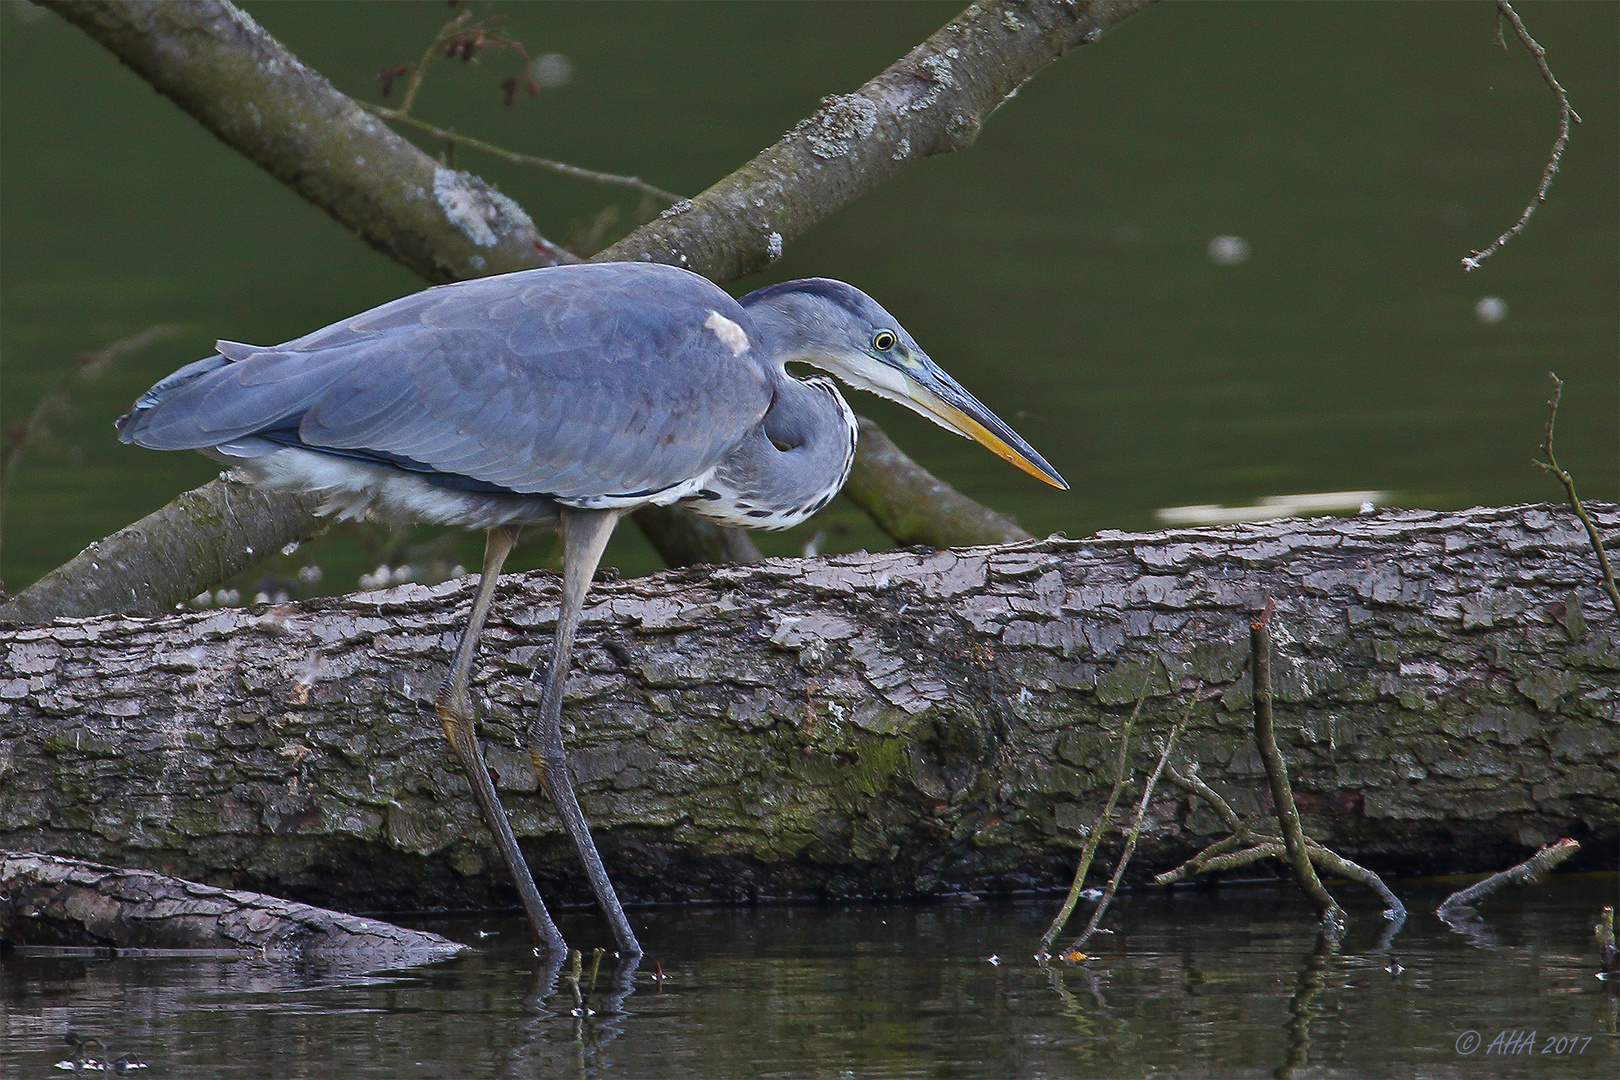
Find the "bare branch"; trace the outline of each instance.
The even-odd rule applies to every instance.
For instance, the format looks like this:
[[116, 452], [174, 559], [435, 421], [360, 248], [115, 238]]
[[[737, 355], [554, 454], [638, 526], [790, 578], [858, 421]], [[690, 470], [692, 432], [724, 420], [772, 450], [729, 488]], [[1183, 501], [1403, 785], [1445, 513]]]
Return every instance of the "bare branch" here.
[[1544, 201], [1553, 179], [1560, 167], [1561, 156], [1568, 142], [1572, 123], [1581, 123], [1581, 118], [1571, 107], [1567, 93], [1554, 76], [1546, 60], [1545, 49], [1530, 36], [1519, 16], [1506, 0], [1497, 0], [1498, 16], [1496, 26], [1496, 42], [1505, 50], [1502, 27], [1504, 17], [1513, 26], [1516, 34], [1533, 56], [1544, 79], [1552, 90], [1559, 104], [1560, 116], [1558, 132], [1536, 193], [1514, 225], [1499, 236], [1485, 250], [1472, 252], [1460, 262], [1466, 272], [1473, 271], [1511, 239], [1522, 232], [1537, 206]]
[[1047, 956], [1052, 943], [1062, 931], [1079, 899], [1092, 860], [1111, 819], [1114, 807], [1127, 779], [1131, 730], [1147, 697], [1154, 669], [1153, 665], [1148, 665], [1135, 705], [1124, 723], [1119, 736], [1119, 750], [1114, 783], [1088, 835], [1077, 864], [1070, 888], [1058, 913], [1042, 938], [1036, 953], [1037, 958]]
[[1322, 924], [1331, 930], [1343, 926], [1343, 914], [1336, 902], [1322, 885], [1313, 868], [1284, 763], [1275, 739], [1272, 709], [1269, 618], [1273, 610], [1273, 601], [1268, 598], [1263, 613], [1250, 624], [1251, 636], [1255, 741], [1265, 766], [1288, 861], [1300, 886], [1316, 907]]
[[1146, 782], [1122, 851], [1113, 873], [1085, 928], [1065, 952], [1078, 954], [1095, 933], [1115, 893], [1137, 845], [1149, 802], [1181, 732], [1191, 714], [1197, 695], [1189, 695], [1186, 706], [1167, 738], [1157, 765]]
[[1554, 393], [1548, 404], [1548, 414], [1541, 448], [1547, 460], [1533, 460], [1533, 464], [1557, 477], [1565, 488], [1569, 503], [1584, 527], [1597, 558], [1602, 584], [1620, 619], [1620, 593], [1599, 532], [1587, 513], [1577, 494], [1572, 476], [1559, 466], [1553, 452], [1554, 427], [1563, 384], [1556, 374], [1548, 372], [1554, 384]]
[[494, 144], [449, 130], [408, 115], [403, 109], [396, 110], [360, 101], [360, 106], [370, 113], [388, 121], [406, 124], [451, 144], [465, 146], [515, 164], [532, 167], [581, 180], [627, 187], [669, 203], [679, 202], [683, 197], [648, 183], [639, 178], [597, 171], [542, 157], [515, 152]]
[[28, 852], [0, 851], [0, 934], [11, 944], [62, 944], [115, 949], [180, 949], [284, 957], [335, 959], [360, 968], [398, 967], [442, 960], [467, 951], [467, 947], [438, 935], [253, 892], [221, 889], [144, 870], [122, 869], [90, 862]]
[[889, 68], [852, 93], [826, 97], [818, 110], [741, 168], [690, 201], [683, 201], [603, 253], [604, 260], [655, 261], [684, 267], [725, 282], [762, 269], [780, 255], [784, 244], [921, 158], [970, 147], [986, 119], [1036, 73], [1074, 47], [1097, 41], [1104, 31], [1151, 5], [1151, 0], [1034, 0], [1028, 3], [994, 0], [972, 5]]
[[1492, 875], [1470, 887], [1453, 893], [1437, 908], [1437, 914], [1443, 919], [1454, 918], [1460, 914], [1457, 909], [1477, 903], [1508, 885], [1533, 882], [1578, 852], [1581, 845], [1573, 839], [1565, 838], [1543, 847], [1533, 856], [1509, 869]]
[[475, 176], [446, 168], [376, 119], [297, 58], [242, 11], [224, 0], [201, 0], [180, 4], [145, 3], [132, 0], [48, 0], [46, 5], [95, 39], [219, 138], [362, 237], [371, 246], [431, 282], [438, 283], [568, 261], [566, 253], [539, 234], [523, 208]]

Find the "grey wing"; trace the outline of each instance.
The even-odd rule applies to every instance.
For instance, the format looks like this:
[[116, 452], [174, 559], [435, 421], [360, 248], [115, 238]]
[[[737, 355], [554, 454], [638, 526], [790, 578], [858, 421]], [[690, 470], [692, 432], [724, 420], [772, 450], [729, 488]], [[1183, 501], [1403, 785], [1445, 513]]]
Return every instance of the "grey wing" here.
[[270, 350], [221, 343], [222, 356], [193, 364], [152, 389], [119, 426], [124, 440], [159, 448], [220, 446], [269, 437], [279, 442], [365, 455], [525, 493], [571, 499], [652, 494], [712, 469], [763, 416], [771, 400], [771, 370], [754, 347], [739, 353], [707, 325], [716, 312], [756, 338], [746, 314], [726, 293], [694, 274], [648, 264], [553, 267], [444, 286], [407, 297]]

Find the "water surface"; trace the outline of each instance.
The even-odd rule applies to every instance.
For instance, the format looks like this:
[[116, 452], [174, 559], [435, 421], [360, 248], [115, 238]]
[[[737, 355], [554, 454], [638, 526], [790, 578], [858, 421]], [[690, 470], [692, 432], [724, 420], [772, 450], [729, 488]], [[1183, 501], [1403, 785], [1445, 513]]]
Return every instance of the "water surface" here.
[[[113, 1055], [137, 1058], [153, 1077], [852, 1077], [1392, 1076], [1613, 1077], [1617, 1066], [1616, 993], [1597, 980], [1590, 927], [1599, 905], [1616, 900], [1614, 875], [1568, 876], [1486, 902], [1481, 935], [1459, 936], [1429, 913], [1448, 890], [1435, 884], [1396, 883], [1415, 912], [1387, 946], [1380, 912], [1342, 888], [1353, 923], [1336, 952], [1316, 938], [1308, 909], [1292, 890], [1254, 887], [1123, 896], [1087, 963], [1042, 969], [1029, 957], [1056, 901], [947, 902], [928, 906], [655, 909], [632, 913], [650, 955], [630, 980], [616, 979], [610, 960], [578, 982], [538, 967], [514, 918], [456, 917], [421, 924], [477, 945], [471, 956], [422, 969], [357, 977], [256, 961], [7, 957], [0, 965], [0, 1076], [44, 1077], [66, 1056], [65, 1030], [101, 1039]], [[1504, 1054], [1503, 1032], [1533, 1030], [1537, 1053]], [[560, 920], [569, 937], [587, 944], [600, 928], [580, 914]], [[1577, 1052], [1541, 1054], [1562, 1035], [1578, 1039]]]

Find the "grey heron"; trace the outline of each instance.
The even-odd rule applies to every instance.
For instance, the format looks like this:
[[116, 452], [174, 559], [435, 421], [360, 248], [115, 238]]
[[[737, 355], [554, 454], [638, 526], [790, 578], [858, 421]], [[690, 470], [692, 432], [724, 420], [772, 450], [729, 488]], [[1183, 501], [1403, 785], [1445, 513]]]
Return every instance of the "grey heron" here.
[[852, 285], [828, 279], [797, 280], [762, 288], [738, 300], [697, 274], [653, 263], [563, 265], [459, 282], [410, 295], [274, 347], [219, 341], [216, 354], [182, 367], [144, 393], [117, 425], [121, 441], [160, 450], [197, 449], [232, 466], [237, 479], [270, 488], [320, 494], [323, 513], [487, 529], [486, 551], [471, 611], [436, 704], [443, 729], [473, 789], [541, 945], [558, 954], [566, 947], [532, 880], [477, 744], [467, 680], [500, 572], [522, 525], [559, 528], [565, 549], [562, 592], [542, 703], [527, 735], [531, 760], [577, 850], [622, 954], [641, 953], [580, 810], [568, 771], [560, 724], [561, 700], [583, 601], [607, 541], [620, 515], [642, 506], [679, 504], [722, 524], [776, 530], [800, 523], [827, 504], [848, 478], [857, 440], [856, 419], [831, 379], [790, 374], [785, 365], [798, 361], [913, 409], [1058, 488], [1066, 483], [1032, 448], [931, 360], [892, 316]]

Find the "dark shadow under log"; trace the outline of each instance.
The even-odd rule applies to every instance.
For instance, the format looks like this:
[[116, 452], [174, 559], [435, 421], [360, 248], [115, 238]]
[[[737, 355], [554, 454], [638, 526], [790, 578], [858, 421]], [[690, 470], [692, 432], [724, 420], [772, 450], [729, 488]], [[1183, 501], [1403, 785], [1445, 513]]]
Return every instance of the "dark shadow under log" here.
[[[596, 584], [588, 601], [563, 718], [581, 802], [627, 901], [925, 895], [957, 890], [1061, 889], [1112, 781], [1120, 727], [1146, 685], [1132, 768], [1140, 776], [1192, 692], [1197, 692], [1181, 749], [1242, 816], [1269, 810], [1270, 794], [1251, 738], [1248, 621], [1272, 597], [1274, 723], [1308, 838], [1382, 874], [1491, 871], [1562, 835], [1582, 840], [1581, 866], [1612, 860], [1620, 814], [1620, 634], [1605, 613], [1587, 537], [1564, 507], [1417, 511], [928, 552], [903, 551], [688, 570]], [[511, 903], [512, 893], [430, 706], [473, 588], [464, 580], [289, 605], [140, 618], [115, 616], [0, 632], [0, 845], [163, 869], [198, 881], [368, 910]], [[557, 598], [555, 575], [533, 572], [503, 582], [473, 679], [486, 757], [547, 899], [582, 899], [582, 878], [518, 742], [538, 702]], [[1133, 868], [1144, 876], [1179, 864], [1226, 829], [1210, 809], [1167, 785], [1150, 802]], [[1620, 507], [1590, 508], [1608, 538], [1620, 534]]]
[[143, 870], [130, 870], [33, 853], [0, 851], [0, 943], [11, 946], [66, 946], [146, 950], [178, 950], [241, 953], [277, 958], [329, 958], [373, 968], [409, 966], [449, 958], [468, 948], [441, 936], [256, 893], [220, 889]]

